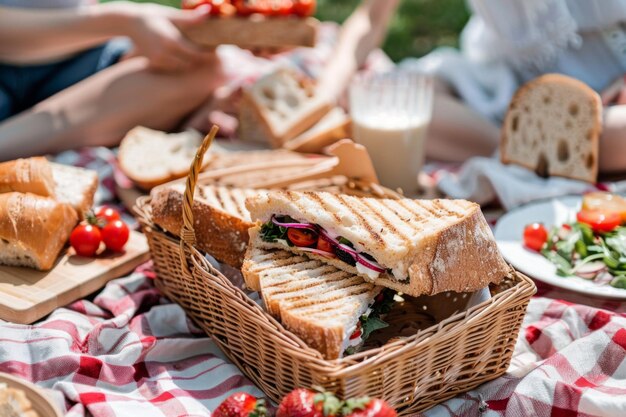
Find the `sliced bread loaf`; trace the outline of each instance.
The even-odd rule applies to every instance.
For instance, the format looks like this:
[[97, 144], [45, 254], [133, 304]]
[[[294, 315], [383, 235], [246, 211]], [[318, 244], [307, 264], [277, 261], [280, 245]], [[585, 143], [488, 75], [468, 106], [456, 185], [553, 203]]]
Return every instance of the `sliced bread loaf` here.
[[317, 123], [312, 127], [295, 138], [286, 142], [283, 146], [287, 149], [299, 152], [321, 153], [325, 147], [334, 143], [342, 139], [350, 137], [351, 120], [344, 110], [339, 107], [335, 107], [329, 112]]
[[320, 120], [331, 108], [330, 103], [320, 96], [314, 94], [314, 89], [311, 82], [303, 79], [291, 71], [282, 69], [261, 78], [255, 83], [244, 91], [241, 107], [240, 125], [239, 134], [242, 139], [247, 140], [264, 141], [277, 148], [307, 130]]
[[598, 158], [599, 138], [602, 127], [602, 105], [599, 95], [585, 84], [573, 78], [557, 74], [547, 74], [531, 81], [520, 88], [513, 98], [505, 118], [502, 130], [501, 150], [501, 159], [503, 163], [514, 163], [535, 171], [540, 176], [559, 176], [596, 183], [598, 170]]

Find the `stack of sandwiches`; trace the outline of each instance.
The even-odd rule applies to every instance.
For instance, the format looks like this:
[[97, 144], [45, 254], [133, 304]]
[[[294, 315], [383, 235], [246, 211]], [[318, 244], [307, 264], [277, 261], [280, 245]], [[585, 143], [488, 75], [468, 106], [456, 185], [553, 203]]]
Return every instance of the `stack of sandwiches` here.
[[[225, 257], [228, 251], [212, 251], [210, 246], [223, 245], [234, 239], [231, 235], [214, 231], [209, 239], [199, 239], [200, 249], [205, 249], [220, 261], [227, 259], [231, 265], [240, 266], [247, 288], [260, 293], [267, 311], [287, 328], [330, 361], [357, 352], [371, 333], [386, 326], [385, 316], [396, 302], [407, 296], [432, 295], [448, 291], [473, 292], [499, 282], [511, 272], [499, 253], [491, 231], [478, 205], [462, 200], [439, 200], [377, 199], [314, 191], [266, 191], [229, 189], [203, 185], [195, 212], [204, 216], [195, 218], [204, 223], [220, 224], [227, 220], [241, 223], [237, 239], [237, 259]], [[165, 207], [163, 197], [153, 195], [154, 221], [165, 226], [161, 210], [154, 210], [155, 204]], [[201, 224], [196, 224], [197, 235]]]
[[247, 200], [246, 205], [251, 215], [257, 222], [250, 230], [250, 243], [242, 271], [249, 287], [260, 291], [270, 314], [280, 319], [284, 326], [321, 352], [328, 359], [336, 359], [356, 351], [373, 331], [385, 327], [384, 317], [400, 295], [417, 296], [432, 295], [447, 291], [472, 292], [501, 281], [511, 271], [499, 253], [491, 231], [478, 205], [462, 200], [424, 200], [363, 198], [322, 192], [301, 192], [277, 191], [259, 194]]

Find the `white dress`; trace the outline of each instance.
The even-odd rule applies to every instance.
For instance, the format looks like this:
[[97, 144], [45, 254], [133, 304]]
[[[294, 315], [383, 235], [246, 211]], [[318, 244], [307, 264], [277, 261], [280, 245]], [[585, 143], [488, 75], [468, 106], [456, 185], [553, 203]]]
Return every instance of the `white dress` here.
[[501, 119], [515, 90], [523, 83], [539, 75], [550, 72], [562, 73], [580, 79], [599, 92], [626, 73], [626, 0], [468, 0], [468, 5], [473, 15], [461, 34], [460, 51], [450, 48], [440, 48], [420, 59], [409, 59], [402, 62], [401, 67], [439, 75], [453, 85], [464, 100], [477, 111], [494, 120]]

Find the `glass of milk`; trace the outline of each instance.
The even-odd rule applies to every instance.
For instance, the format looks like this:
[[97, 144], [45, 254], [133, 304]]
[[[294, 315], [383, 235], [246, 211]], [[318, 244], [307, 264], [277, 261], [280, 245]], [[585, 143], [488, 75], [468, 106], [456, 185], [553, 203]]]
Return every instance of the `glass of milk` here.
[[418, 176], [424, 162], [424, 143], [432, 112], [433, 90], [433, 82], [431, 78], [420, 74], [400, 71], [382, 74], [358, 75], [353, 81], [350, 87], [350, 111], [352, 119], [354, 140], [367, 148], [382, 185], [394, 189], [401, 188], [406, 196], [414, 195], [419, 191]]

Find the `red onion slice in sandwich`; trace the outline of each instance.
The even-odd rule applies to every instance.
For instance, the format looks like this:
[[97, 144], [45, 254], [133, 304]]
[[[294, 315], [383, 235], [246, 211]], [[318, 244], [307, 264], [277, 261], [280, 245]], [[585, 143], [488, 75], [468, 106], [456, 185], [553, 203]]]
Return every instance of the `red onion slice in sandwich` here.
[[302, 251], [314, 253], [327, 258], [336, 258], [335, 254], [321, 250], [313, 248], [305, 247], [298, 247], [297, 249]]
[[356, 259], [357, 262], [362, 265], [374, 271], [379, 273], [383, 273], [387, 270], [381, 266], [381, 265], [374, 261], [372, 261], [364, 257], [357, 254]]
[[317, 227], [311, 224], [307, 223], [295, 223], [281, 222], [276, 219], [276, 216], [272, 216], [271, 221], [276, 225], [280, 227], [299, 229], [308, 229], [317, 232]]

